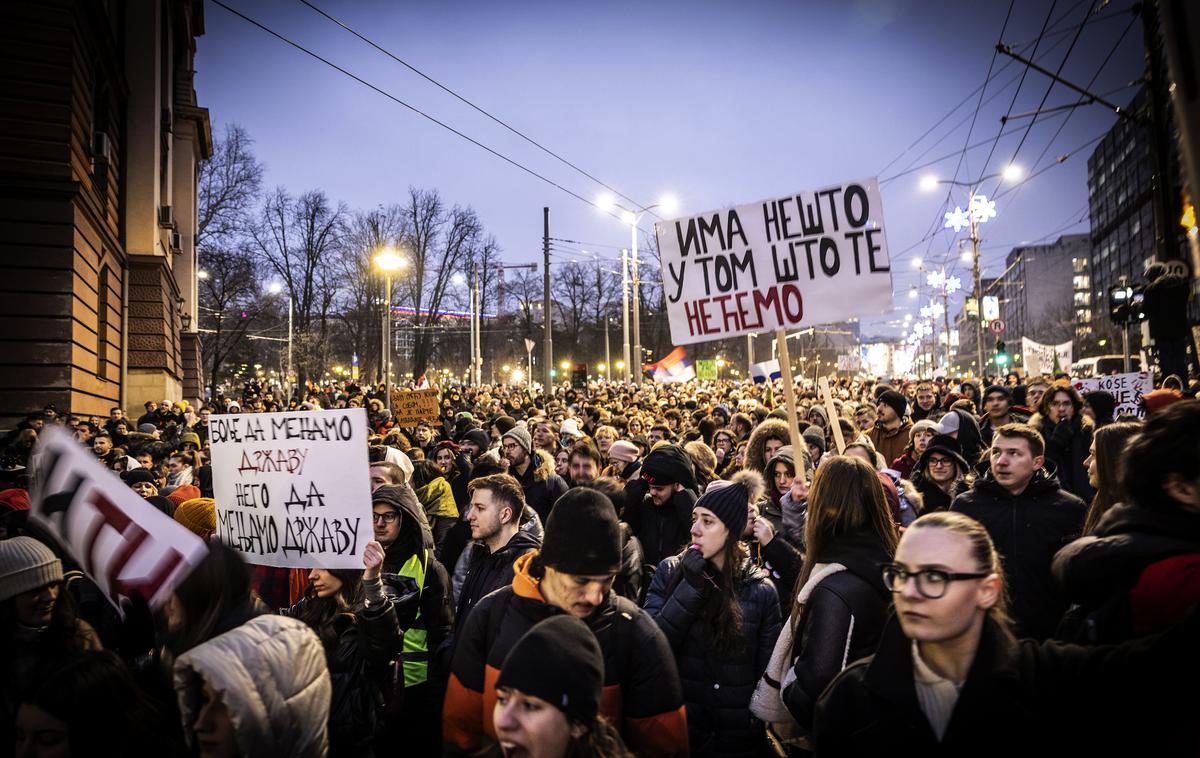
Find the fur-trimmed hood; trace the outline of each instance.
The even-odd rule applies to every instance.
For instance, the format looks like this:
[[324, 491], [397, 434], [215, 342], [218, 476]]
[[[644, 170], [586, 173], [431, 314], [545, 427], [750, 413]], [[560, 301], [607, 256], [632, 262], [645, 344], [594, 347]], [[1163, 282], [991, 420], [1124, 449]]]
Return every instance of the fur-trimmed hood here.
[[[1050, 421], [1039, 412], [1035, 412], [1029, 419], [1027, 423], [1031, 426], [1040, 431], [1043, 424], [1052, 425]], [[1095, 422], [1089, 417], [1080, 413], [1078, 416], [1081, 424], [1081, 428], [1089, 432], [1094, 432], [1095, 428]]]
[[764, 474], [767, 462], [765, 454], [765, 447], [768, 440], [773, 439], [779, 439], [785, 445], [791, 444], [789, 427], [786, 421], [777, 419], [767, 419], [754, 428], [749, 437], [745, 459], [745, 468]]
[[554, 468], [554, 460], [546, 451], [539, 449], [535, 449], [532, 454], [534, 458], [534, 465], [533, 478], [535, 482], [540, 482], [547, 481], [551, 475], [555, 473]]

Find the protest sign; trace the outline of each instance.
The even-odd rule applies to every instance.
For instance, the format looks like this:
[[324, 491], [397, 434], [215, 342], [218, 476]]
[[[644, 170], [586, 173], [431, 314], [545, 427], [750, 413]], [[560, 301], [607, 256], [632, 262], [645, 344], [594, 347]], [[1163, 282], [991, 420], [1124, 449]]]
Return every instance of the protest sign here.
[[362, 408], [338, 410], [224, 415], [210, 417], [214, 493], [216, 497], [218, 537], [252, 564], [299, 568], [362, 568], [362, 549], [373, 536], [368, 468], [366, 411]]
[[717, 380], [717, 361], [714, 359], [699, 359], [695, 361], [695, 368], [696, 378], [700, 380]]
[[892, 307], [891, 271], [877, 180], [873, 178], [658, 223], [654, 226], [660, 252], [664, 292], [673, 342], [677, 345], [833, 322], [856, 316], [883, 312]]
[[156, 609], [208, 552], [204, 541], [135, 493], [115, 474], [103, 466], [65, 430], [51, 426], [40, 433], [32, 464], [31, 519], [56, 539], [119, 610], [119, 599], [138, 591]]
[[1073, 380], [1074, 387], [1081, 393], [1099, 390], [1109, 393], [1116, 399], [1115, 415], [1130, 414], [1144, 418], [1145, 412], [1141, 396], [1154, 390], [1152, 373], [1146, 372], [1132, 372], [1105, 376]]
[[1069, 341], [1055, 345], [1047, 345], [1039, 343], [1022, 336], [1022, 364], [1027, 375], [1053, 374], [1057, 371], [1069, 372], [1072, 364], [1073, 343]]
[[412, 390], [395, 392], [393, 396], [393, 416], [397, 425], [402, 426], [414, 426], [422, 421], [436, 422], [440, 414], [439, 399], [439, 391], [435, 388]]

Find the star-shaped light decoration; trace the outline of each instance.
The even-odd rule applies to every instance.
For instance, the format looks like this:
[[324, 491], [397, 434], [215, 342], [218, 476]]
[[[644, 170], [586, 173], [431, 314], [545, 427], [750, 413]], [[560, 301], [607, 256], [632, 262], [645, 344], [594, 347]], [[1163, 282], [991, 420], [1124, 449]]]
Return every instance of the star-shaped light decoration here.
[[928, 307], [931, 317], [936, 318], [941, 316], [944, 310], [942, 303], [932, 298]]
[[996, 203], [985, 196], [981, 195], [972, 195], [968, 210], [976, 223], [981, 223], [986, 222], [998, 215], [995, 208]]
[[961, 289], [961, 278], [954, 276], [946, 279], [945, 284], [945, 291], [948, 295], [952, 295], [955, 292]]
[[935, 289], [939, 289], [944, 286], [946, 278], [944, 272], [938, 271], [933, 271], [928, 274], [927, 281], [928, 286]]
[[952, 228], [957, 233], [963, 228], [969, 226], [970, 222], [970, 214], [960, 207], [956, 207], [954, 211], [944, 213], [945, 221], [944, 228]]

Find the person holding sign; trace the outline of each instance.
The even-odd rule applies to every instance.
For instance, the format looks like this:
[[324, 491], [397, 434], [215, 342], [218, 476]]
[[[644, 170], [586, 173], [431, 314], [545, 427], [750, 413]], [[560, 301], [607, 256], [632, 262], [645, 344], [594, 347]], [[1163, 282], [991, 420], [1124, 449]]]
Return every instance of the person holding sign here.
[[[304, 599], [280, 613], [305, 622], [322, 641], [332, 684], [332, 709], [329, 715], [330, 750], [337, 755], [350, 755], [370, 748], [382, 716], [382, 688], [390, 682], [390, 662], [401, 648], [401, 633], [395, 605], [384, 589], [380, 574], [385, 554], [381, 544], [373, 540], [364, 547], [364, 571], [311, 569]], [[416, 599], [414, 594], [408, 599], [411, 605]]]

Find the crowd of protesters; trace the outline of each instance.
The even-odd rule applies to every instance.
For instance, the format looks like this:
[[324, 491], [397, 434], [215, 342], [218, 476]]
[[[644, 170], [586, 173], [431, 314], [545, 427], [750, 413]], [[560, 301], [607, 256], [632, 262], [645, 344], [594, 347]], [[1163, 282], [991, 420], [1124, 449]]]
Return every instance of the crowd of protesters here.
[[[52, 406], [30, 415], [0, 443], [0, 755], [289, 755], [725, 756], [1069, 753], [1195, 755], [1200, 591], [1200, 407], [1195, 388], [1161, 388], [1142, 397], [1138, 414], [1118, 415], [1116, 399], [1104, 392], [1078, 393], [1066, 378], [1012, 376], [1000, 382], [837, 380], [827, 398], [799, 386], [796, 439], [778, 383], [594, 384], [542, 394], [507, 385], [443, 388], [441, 416], [410, 427], [397, 425], [377, 387], [320, 386], [289, 402], [258, 385], [200, 407], [152, 401], [135, 421], [115, 407], [107, 420], [60, 414]], [[211, 415], [363, 406], [368, 418], [373, 541], [364, 547], [362, 570], [251, 567], [217, 539], [208, 425]], [[134, 595], [117, 614], [77, 563], [28, 517], [30, 459], [40, 430], [60, 423], [137, 494], [210, 543], [209, 553], [158, 609]]]

